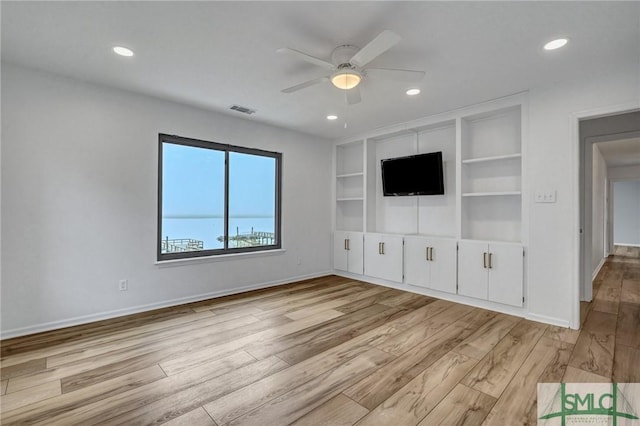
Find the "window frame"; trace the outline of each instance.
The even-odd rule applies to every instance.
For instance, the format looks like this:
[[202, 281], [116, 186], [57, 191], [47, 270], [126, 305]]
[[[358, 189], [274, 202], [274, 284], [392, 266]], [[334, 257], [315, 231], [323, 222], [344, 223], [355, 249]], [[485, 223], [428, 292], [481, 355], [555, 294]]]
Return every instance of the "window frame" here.
[[[282, 248], [281, 216], [282, 208], [281, 204], [282, 176], [282, 153], [231, 145], [161, 133], [159, 133], [158, 142], [158, 188], [156, 254], [157, 262], [181, 259], [187, 259], [252, 252], [278, 250]], [[168, 143], [197, 148], [207, 149], [224, 152], [225, 156], [224, 209], [224, 235], [223, 248], [173, 253], [162, 253], [162, 239], [163, 167], [163, 143]], [[229, 248], [229, 152], [261, 156], [275, 159], [275, 233], [275, 244], [251, 247]]]

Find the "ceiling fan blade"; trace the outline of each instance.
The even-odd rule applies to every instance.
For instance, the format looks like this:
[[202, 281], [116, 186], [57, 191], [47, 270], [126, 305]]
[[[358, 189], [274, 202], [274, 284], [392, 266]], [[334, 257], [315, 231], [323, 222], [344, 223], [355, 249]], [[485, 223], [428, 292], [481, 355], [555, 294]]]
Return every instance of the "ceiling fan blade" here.
[[425, 75], [424, 71], [407, 70], [393, 69], [389, 69], [371, 68], [366, 70], [367, 77], [385, 79], [395, 80], [399, 81], [415, 83], [421, 81]]
[[314, 79], [313, 79], [303, 83], [287, 88], [282, 90], [283, 93], [291, 93], [305, 88], [310, 86], [324, 82], [329, 81], [329, 77], [322, 77]]
[[350, 105], [356, 104], [360, 102], [361, 102], [361, 95], [359, 86], [357, 86], [351, 89], [347, 90], [346, 91], [346, 95], [347, 103]]
[[299, 58], [303, 60], [318, 66], [329, 69], [334, 69], [335, 67], [333, 64], [327, 61], [317, 58], [296, 50], [288, 48], [281, 48], [276, 51], [277, 53], [288, 54]]
[[400, 41], [401, 37], [389, 30], [385, 30], [360, 50], [351, 58], [350, 63], [357, 66], [362, 67], [392, 47]]

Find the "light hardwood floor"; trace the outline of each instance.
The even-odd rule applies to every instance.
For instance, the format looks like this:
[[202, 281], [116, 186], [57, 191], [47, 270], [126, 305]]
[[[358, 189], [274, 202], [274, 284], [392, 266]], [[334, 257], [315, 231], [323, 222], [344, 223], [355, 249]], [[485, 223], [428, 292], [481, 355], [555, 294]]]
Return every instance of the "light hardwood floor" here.
[[457, 425], [536, 425], [536, 386], [538, 382], [640, 381], [640, 254], [638, 249], [617, 248], [595, 280], [595, 301], [583, 305], [584, 328], [579, 332], [405, 292], [333, 276], [172, 308], [2, 342], [1, 394], [1, 424], [77, 424], [262, 425]]

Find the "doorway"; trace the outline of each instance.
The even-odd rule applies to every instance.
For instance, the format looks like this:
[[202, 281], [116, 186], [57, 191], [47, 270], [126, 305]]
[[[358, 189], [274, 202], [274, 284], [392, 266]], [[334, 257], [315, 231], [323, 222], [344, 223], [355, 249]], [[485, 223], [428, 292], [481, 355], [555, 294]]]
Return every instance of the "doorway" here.
[[[590, 302], [593, 297], [592, 281], [594, 274], [603, 263], [606, 256], [612, 249], [612, 224], [608, 224], [612, 220], [610, 203], [611, 183], [608, 169], [615, 167], [601, 164], [604, 157], [602, 150], [606, 151], [607, 143], [620, 145], [624, 141], [630, 143], [631, 152], [635, 152], [635, 146], [640, 153], [640, 111], [634, 110], [603, 116], [578, 118], [579, 135], [578, 140], [579, 156], [579, 218], [580, 228], [579, 237], [577, 302]], [[574, 314], [574, 320], [579, 324], [579, 309]], [[597, 186], [600, 181], [604, 186], [604, 191]], [[594, 169], [597, 178], [594, 186]], [[598, 214], [602, 206], [604, 206], [602, 214]], [[619, 158], [626, 158], [623, 153]], [[594, 213], [594, 199], [596, 209]], [[594, 234], [596, 239], [594, 248]], [[599, 252], [601, 246], [603, 251]]]

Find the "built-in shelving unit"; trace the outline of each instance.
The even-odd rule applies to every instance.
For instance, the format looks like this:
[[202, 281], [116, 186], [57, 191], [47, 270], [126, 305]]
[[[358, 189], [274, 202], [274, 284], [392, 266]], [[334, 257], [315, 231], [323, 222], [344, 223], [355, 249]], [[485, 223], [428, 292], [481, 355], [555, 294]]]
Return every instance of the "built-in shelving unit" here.
[[363, 140], [336, 146], [335, 156], [336, 160], [336, 192], [335, 190], [336, 207], [335, 222], [336, 230], [345, 231], [358, 231], [362, 232], [364, 228], [363, 216], [364, 212], [364, 161], [363, 156], [364, 144]]
[[[523, 214], [527, 191], [523, 180], [524, 138], [526, 96], [521, 95], [511, 97], [376, 131], [363, 138], [335, 143], [335, 197], [334, 268], [369, 280], [413, 291], [417, 288], [443, 298], [458, 298], [466, 303], [478, 299], [481, 306], [490, 308], [499, 304], [520, 308], [524, 305], [524, 239], [526, 224]], [[424, 196], [385, 197], [382, 192], [381, 159], [442, 151], [445, 191], [444, 195]]]

